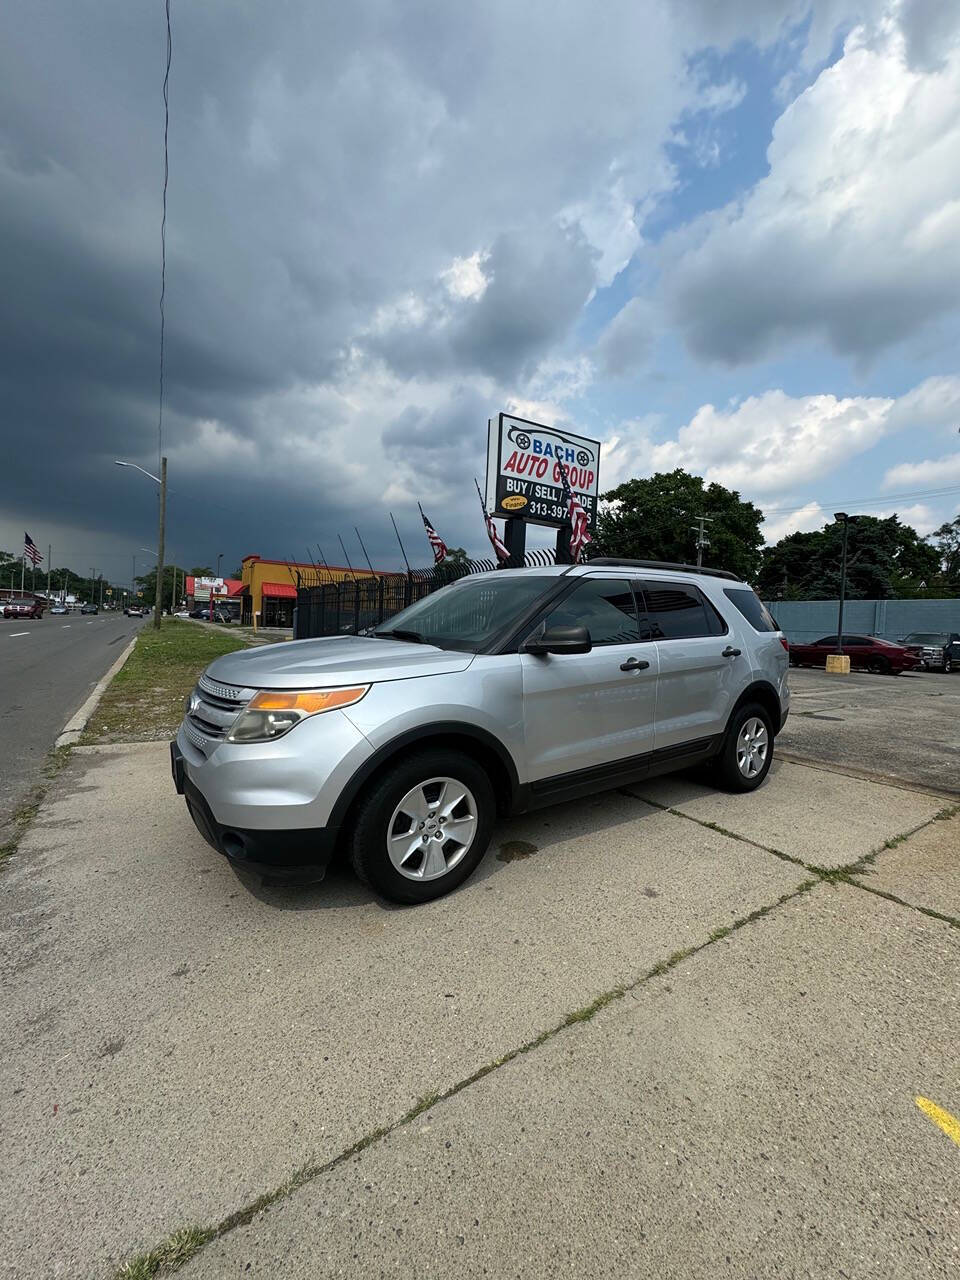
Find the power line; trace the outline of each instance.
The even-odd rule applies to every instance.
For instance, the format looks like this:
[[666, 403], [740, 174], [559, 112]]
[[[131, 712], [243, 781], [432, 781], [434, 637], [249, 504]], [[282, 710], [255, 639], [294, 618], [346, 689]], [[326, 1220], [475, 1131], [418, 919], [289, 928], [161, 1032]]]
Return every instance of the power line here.
[[167, 213], [167, 196], [169, 169], [168, 158], [169, 108], [169, 80], [172, 57], [172, 45], [170, 7], [170, 0], [165, 0], [166, 36], [166, 63], [163, 84], [164, 119], [162, 211], [161, 230], [161, 273], [160, 318], [159, 385], [158, 447], [158, 472], [161, 468], [164, 379], [165, 307], [165, 280], [166, 258], [165, 237]]
[[812, 505], [824, 508], [832, 506], [844, 507], [855, 506], [885, 506], [894, 502], [927, 498], [938, 498], [960, 493], [960, 487], [953, 486], [946, 488], [890, 494], [868, 498], [854, 499], [838, 499], [824, 500], [811, 498], [804, 502], [793, 506], [779, 507], [766, 507], [759, 503], [765, 515], [794, 513]]

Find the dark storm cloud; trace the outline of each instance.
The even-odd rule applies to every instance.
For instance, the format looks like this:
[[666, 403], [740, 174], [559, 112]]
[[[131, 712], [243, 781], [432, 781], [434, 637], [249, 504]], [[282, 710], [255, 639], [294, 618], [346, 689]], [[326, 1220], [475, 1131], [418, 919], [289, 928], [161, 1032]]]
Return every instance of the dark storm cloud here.
[[[458, 487], [477, 467], [469, 453], [483, 447], [485, 418], [513, 396], [530, 396], [539, 360], [562, 348], [597, 280], [597, 257], [621, 252], [610, 228], [668, 183], [661, 150], [675, 122], [698, 99], [687, 58], [708, 37], [721, 42], [749, 33], [751, 5], [733, 6], [715, 35], [708, 12], [611, 0], [601, 20], [583, 0], [494, 1], [467, 9], [442, 0], [266, 5], [243, 0], [195, 0], [174, 6], [168, 241], [165, 448], [171, 459], [171, 539], [186, 561], [253, 551], [287, 555], [320, 530], [370, 524], [371, 553], [393, 554], [382, 496], [414, 458], [448, 508], [451, 541], [474, 529]], [[0, 422], [7, 473], [0, 487], [0, 545], [49, 525], [137, 546], [153, 526], [154, 497], [148, 482], [112, 467], [116, 456], [156, 465], [163, 6], [101, 0], [96, 5], [10, 0], [0, 15]], [[488, 285], [480, 297], [453, 296], [443, 282], [452, 262], [480, 253]], [[406, 326], [383, 319], [406, 297], [418, 299], [425, 319]]]

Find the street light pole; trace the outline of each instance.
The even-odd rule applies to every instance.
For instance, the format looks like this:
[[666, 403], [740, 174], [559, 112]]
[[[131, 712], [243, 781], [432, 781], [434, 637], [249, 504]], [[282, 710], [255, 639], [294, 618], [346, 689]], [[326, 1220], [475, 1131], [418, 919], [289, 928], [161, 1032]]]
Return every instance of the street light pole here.
[[217, 557], [216, 577], [219, 578], [220, 576], [220, 565], [223, 558], [223, 553], [219, 553]]
[[845, 599], [848, 552], [848, 533], [851, 520], [856, 521], [858, 517], [852, 517], [844, 512], [834, 513], [834, 519], [843, 524], [840, 586], [839, 591], [838, 629], [838, 655], [843, 655], [843, 619]]
[[115, 465], [134, 468], [160, 485], [159, 510], [157, 584], [155, 596], [155, 611], [153, 624], [155, 629], [160, 629], [162, 612], [165, 521], [167, 461], [166, 457], [161, 457], [161, 473], [159, 478], [137, 464], [115, 459]]

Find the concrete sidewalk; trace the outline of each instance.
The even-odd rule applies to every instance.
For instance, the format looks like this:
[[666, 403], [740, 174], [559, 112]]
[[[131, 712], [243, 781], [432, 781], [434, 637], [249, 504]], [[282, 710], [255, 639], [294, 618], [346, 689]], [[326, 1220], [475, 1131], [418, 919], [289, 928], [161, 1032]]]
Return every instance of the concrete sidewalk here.
[[[940, 1274], [955, 1224], [935, 1186], [960, 1169], [960, 1151], [914, 1106], [912, 1090], [956, 1113], [957, 971], [959, 934], [949, 923], [850, 884], [832, 885], [805, 867], [844, 868], [908, 832], [919, 831], [863, 866], [862, 882], [945, 916], [955, 911], [957, 822], [936, 821], [943, 799], [782, 763], [754, 796], [731, 798], [680, 778], [503, 823], [479, 872], [454, 896], [408, 911], [381, 904], [338, 868], [317, 889], [266, 889], [244, 883], [198, 837], [170, 783], [164, 743], [79, 751], [2, 879], [0, 1057], [6, 1179], [0, 1230], [0, 1276], [110, 1276], [124, 1256], [150, 1248], [187, 1223], [217, 1224], [309, 1166], [307, 1185], [200, 1251], [184, 1275], [473, 1274], [709, 1274], [729, 1237], [738, 1257], [756, 1230], [748, 1275], [769, 1274], [804, 1241], [854, 1249], [863, 1212], [851, 1190], [868, 1183], [877, 1243], [911, 1268], [871, 1274]], [[762, 1155], [778, 1143], [791, 1159], [766, 1171], [783, 1200], [764, 1192]], [[326, 1172], [322, 1167], [382, 1129], [387, 1135]], [[775, 1207], [796, 1212], [778, 1238]]]

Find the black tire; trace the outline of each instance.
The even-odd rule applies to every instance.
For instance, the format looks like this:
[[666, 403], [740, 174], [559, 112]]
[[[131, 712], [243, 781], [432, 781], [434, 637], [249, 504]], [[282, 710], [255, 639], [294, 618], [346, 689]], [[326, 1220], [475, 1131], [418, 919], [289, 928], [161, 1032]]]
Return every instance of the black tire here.
[[[770, 714], [758, 703], [748, 704], [737, 709], [729, 722], [722, 747], [714, 763], [714, 778], [721, 787], [732, 792], [746, 792], [754, 790], [765, 780], [772, 761], [774, 748], [774, 735]], [[738, 739], [745, 724], [752, 719], [761, 721], [767, 732], [767, 749], [762, 766], [757, 773], [749, 777], [742, 772], [738, 763]]]
[[870, 673], [881, 675], [887, 675], [891, 674], [890, 664], [883, 658], [876, 658], [869, 660], [868, 669]]
[[949, 674], [953, 671], [952, 659], [949, 658], [945, 658], [942, 669], [944, 674]]
[[[374, 780], [361, 801], [353, 824], [350, 852], [351, 865], [359, 879], [384, 897], [402, 904], [423, 903], [445, 895], [463, 883], [479, 864], [488, 846], [496, 815], [496, 803], [492, 785], [484, 769], [471, 757], [458, 751], [430, 748], [409, 756], [386, 770]], [[396, 808], [411, 789], [433, 777], [449, 777], [463, 784], [472, 794], [476, 808], [476, 829], [467, 851], [449, 872], [427, 881], [411, 880], [395, 868], [387, 852], [388, 826]]]

